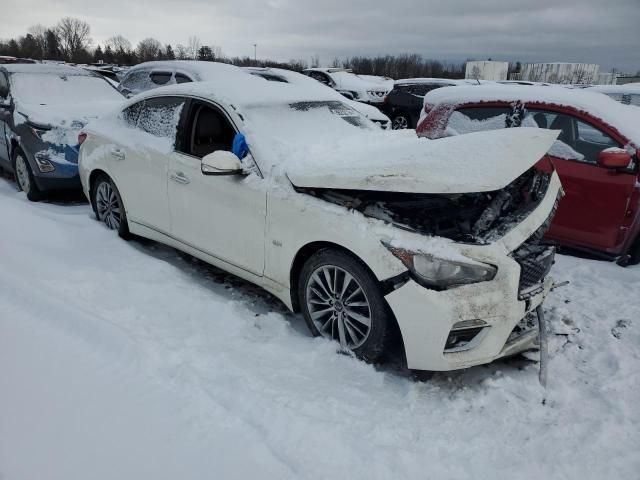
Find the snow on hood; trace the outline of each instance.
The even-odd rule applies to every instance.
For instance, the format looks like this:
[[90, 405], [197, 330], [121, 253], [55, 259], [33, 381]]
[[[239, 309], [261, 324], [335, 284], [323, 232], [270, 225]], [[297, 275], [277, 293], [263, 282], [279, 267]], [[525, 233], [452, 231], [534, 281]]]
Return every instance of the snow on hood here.
[[306, 154], [297, 156], [296, 161], [288, 162], [284, 168], [289, 179], [297, 187], [446, 194], [492, 191], [503, 188], [528, 169], [544, 156], [556, 139], [559, 132], [532, 128], [522, 128], [509, 130], [482, 132], [436, 140], [420, 139], [412, 135], [379, 135], [380, 141], [361, 142], [362, 138], [354, 137], [355, 142], [346, 142], [333, 148], [317, 145], [309, 149]]

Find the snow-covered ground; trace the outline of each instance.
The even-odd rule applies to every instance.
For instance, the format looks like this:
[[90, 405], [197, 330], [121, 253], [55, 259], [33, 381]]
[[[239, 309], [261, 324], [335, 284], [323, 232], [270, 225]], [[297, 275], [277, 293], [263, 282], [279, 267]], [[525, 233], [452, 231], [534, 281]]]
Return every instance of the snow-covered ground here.
[[59, 202], [31, 204], [8, 180], [0, 178], [0, 463], [2, 480], [284, 478], [589, 479], [640, 479], [640, 267], [624, 269], [610, 263], [560, 256], [553, 272], [558, 281], [571, 280], [571, 285], [556, 291], [545, 305], [551, 325], [549, 385], [545, 392], [537, 381], [538, 364], [521, 358], [450, 374], [438, 374], [426, 383], [416, 382], [398, 366], [376, 368], [336, 352], [336, 344], [309, 337], [300, 317], [288, 314], [274, 299], [242, 281], [179, 255], [173, 250], [153, 243], [125, 242], [93, 220], [87, 204]]

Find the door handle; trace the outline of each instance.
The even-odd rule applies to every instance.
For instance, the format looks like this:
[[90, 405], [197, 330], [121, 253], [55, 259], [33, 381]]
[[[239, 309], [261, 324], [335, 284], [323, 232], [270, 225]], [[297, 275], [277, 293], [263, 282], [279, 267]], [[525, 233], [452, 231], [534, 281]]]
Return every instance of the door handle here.
[[188, 184], [190, 183], [190, 179], [182, 172], [172, 172], [170, 175], [170, 179], [180, 184]]
[[124, 160], [125, 158], [125, 154], [122, 150], [118, 149], [114, 149], [110, 151], [111, 155], [111, 156], [118, 160]]

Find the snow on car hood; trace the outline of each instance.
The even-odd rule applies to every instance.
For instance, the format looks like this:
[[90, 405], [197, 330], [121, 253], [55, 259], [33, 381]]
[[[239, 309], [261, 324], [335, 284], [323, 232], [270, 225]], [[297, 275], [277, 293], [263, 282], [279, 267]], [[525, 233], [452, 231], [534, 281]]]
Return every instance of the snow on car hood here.
[[56, 104], [37, 104], [22, 102], [17, 102], [16, 111], [18, 115], [13, 116], [16, 124], [27, 122], [49, 128], [51, 129], [43, 136], [43, 140], [56, 144], [62, 144], [75, 145], [80, 131], [89, 121], [93, 120], [117, 107], [121, 103], [110, 101], [96, 101], [94, 102], [84, 102], [80, 104], [70, 104], [66, 105]]
[[[553, 144], [560, 132], [531, 128], [521, 128], [509, 130], [482, 132], [436, 140], [420, 139], [414, 136], [401, 135], [384, 138], [384, 142], [346, 142], [334, 147], [312, 146], [304, 156], [285, 165], [285, 172], [292, 183], [297, 187], [446, 194], [493, 191], [503, 188], [542, 158]], [[353, 140], [363, 140], [355, 136]]]

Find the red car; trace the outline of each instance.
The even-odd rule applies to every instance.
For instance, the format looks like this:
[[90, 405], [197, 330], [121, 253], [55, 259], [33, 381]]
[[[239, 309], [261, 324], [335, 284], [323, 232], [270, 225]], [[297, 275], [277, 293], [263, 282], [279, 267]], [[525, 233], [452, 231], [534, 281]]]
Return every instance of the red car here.
[[547, 154], [558, 172], [566, 194], [560, 204], [547, 238], [559, 244], [618, 260], [621, 265], [640, 262], [640, 181], [638, 172], [640, 155], [640, 108], [621, 104], [600, 93], [554, 86], [480, 85], [441, 88], [427, 94], [423, 113], [416, 130], [418, 135], [433, 139], [485, 130], [514, 127], [533, 127], [560, 130], [559, 138]]

